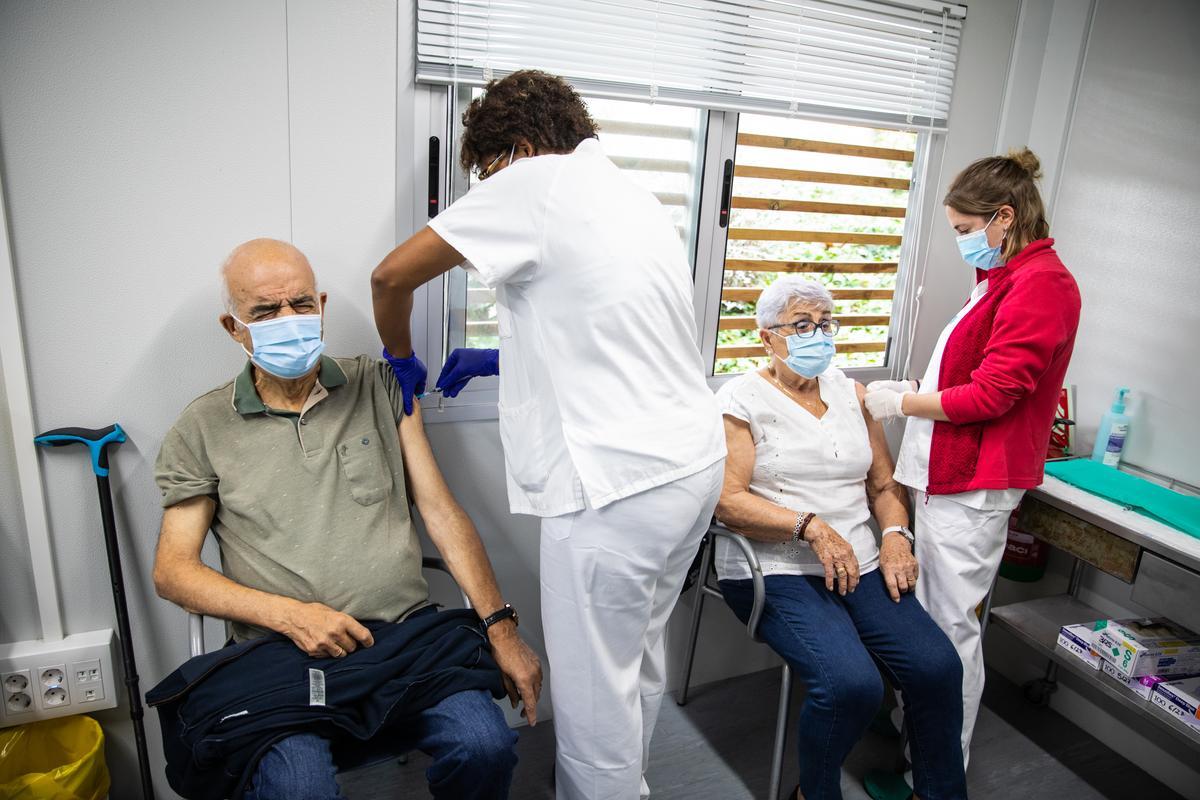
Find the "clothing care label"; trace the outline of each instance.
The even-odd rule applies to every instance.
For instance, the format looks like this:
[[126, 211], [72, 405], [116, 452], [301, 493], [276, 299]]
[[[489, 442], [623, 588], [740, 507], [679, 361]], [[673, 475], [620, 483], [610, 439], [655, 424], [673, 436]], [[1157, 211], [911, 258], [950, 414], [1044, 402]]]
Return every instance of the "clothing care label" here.
[[322, 670], [311, 668], [309, 670], [309, 706], [324, 706], [326, 703], [326, 695], [325, 676]]

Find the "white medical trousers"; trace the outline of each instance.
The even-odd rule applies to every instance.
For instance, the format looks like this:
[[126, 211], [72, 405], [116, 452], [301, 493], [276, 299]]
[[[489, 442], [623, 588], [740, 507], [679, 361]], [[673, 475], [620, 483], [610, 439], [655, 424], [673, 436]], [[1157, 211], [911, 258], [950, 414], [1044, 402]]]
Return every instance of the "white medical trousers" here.
[[919, 568], [916, 596], [935, 622], [951, 640], [963, 663], [963, 717], [962, 746], [965, 766], [969, 759], [969, 748], [983, 690], [985, 678], [980, 621], [976, 610], [992, 586], [1005, 548], [1010, 510], [979, 510], [955, 501], [948, 496], [929, 495], [913, 490], [915, 553]]
[[636, 800], [641, 792], [651, 737], [666, 685], [664, 632], [689, 567], [708, 528], [721, 489], [725, 459], [697, 473], [599, 508], [542, 520], [540, 563], [542, 616], [549, 662], [557, 748], [556, 793], [558, 800]]

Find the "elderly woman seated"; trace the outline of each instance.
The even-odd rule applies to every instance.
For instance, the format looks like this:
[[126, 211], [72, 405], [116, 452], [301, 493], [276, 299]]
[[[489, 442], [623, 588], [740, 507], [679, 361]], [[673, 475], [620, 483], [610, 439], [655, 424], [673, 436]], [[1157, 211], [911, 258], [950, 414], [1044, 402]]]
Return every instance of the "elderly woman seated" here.
[[[765, 577], [766, 601], [758, 632], [808, 686], [799, 724], [800, 783], [796, 797], [839, 798], [841, 764], [882, 705], [881, 669], [902, 695], [917, 797], [965, 798], [966, 789], [961, 746], [961, 664], [951, 644], [911, 592], [918, 578], [905, 492], [893, 480], [893, 464], [882, 427], [863, 411], [864, 388], [831, 365], [837, 328], [831, 294], [819, 284], [784, 275], [763, 292], [756, 309], [759, 333], [771, 363], [729, 381], [719, 390], [729, 453], [717, 518], [752, 541]], [[725, 600], [743, 621], [748, 619], [754, 598], [749, 568], [739, 549], [719, 539], [715, 563]], [[883, 533], [880, 546], [867, 524], [873, 514]]]

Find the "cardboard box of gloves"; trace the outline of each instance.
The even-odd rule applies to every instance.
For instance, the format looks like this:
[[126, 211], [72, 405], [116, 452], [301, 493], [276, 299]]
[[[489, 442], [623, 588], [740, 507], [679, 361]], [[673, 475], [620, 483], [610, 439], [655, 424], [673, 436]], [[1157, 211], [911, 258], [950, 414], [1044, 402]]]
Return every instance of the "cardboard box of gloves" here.
[[1200, 636], [1167, 620], [1161, 619], [1127, 619], [1123, 620], [1100, 620], [1095, 623], [1092, 638], [1092, 647], [1104, 661], [1112, 665], [1118, 677], [1126, 680], [1149, 675], [1166, 677], [1200, 673]]
[[1185, 679], [1165, 681], [1156, 685], [1152, 695], [1152, 702], [1169, 713], [1183, 720], [1195, 728], [1200, 729], [1200, 676]]
[[1144, 700], [1151, 700], [1152, 693], [1157, 685], [1166, 681], [1180, 680], [1189, 677], [1195, 677], [1194, 675], [1176, 676], [1166, 676], [1148, 675], [1135, 678], [1124, 678], [1114, 665], [1106, 661], [1101, 661], [1101, 668], [1104, 673], [1123, 685], [1132, 692]]
[[1092, 642], [1093, 624], [1074, 624], [1061, 626], [1056, 646], [1065, 650], [1093, 669], [1100, 669], [1101, 659], [1098, 653], [1093, 649]]

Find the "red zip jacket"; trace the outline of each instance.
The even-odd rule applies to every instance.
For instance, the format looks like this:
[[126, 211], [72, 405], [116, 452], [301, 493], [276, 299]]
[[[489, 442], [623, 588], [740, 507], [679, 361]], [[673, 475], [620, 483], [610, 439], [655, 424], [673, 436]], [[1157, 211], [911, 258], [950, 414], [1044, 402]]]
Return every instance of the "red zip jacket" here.
[[942, 406], [951, 422], [935, 422], [931, 445], [928, 494], [941, 495], [980, 489], [1034, 488], [1042, 483], [1046, 449], [1077, 330], [1081, 303], [1077, 284], [1053, 250], [1053, 238], [1031, 242], [1004, 266], [978, 272], [978, 279], [988, 279], [988, 291], [957, 325], [947, 342], [939, 372]]

